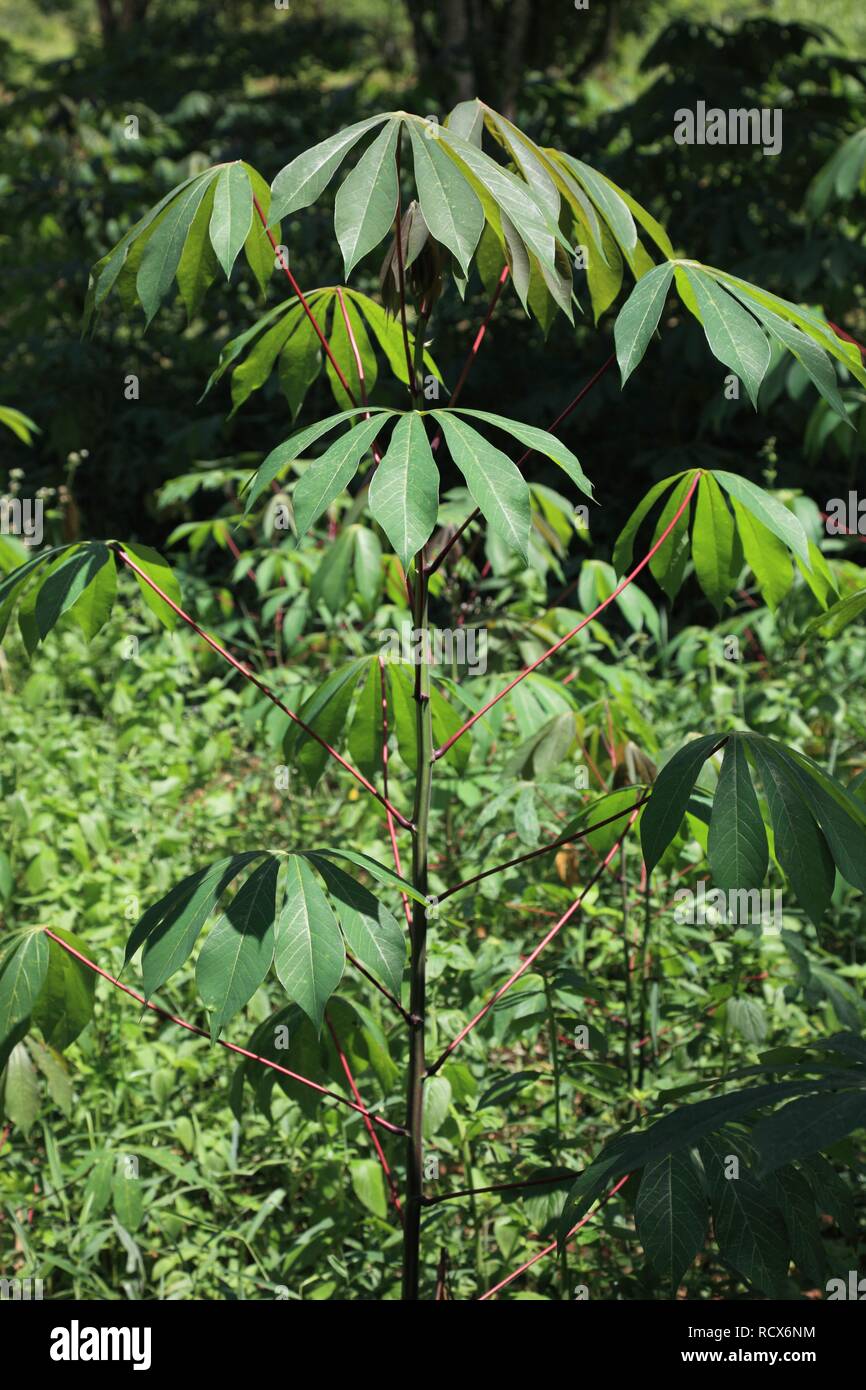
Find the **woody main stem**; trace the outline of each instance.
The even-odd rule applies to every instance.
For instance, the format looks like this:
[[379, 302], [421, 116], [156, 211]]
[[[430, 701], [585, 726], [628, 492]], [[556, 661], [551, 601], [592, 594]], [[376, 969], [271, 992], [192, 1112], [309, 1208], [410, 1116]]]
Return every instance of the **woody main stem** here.
[[[425, 1060], [426, 958], [427, 906], [414, 901], [410, 926], [410, 1046], [407, 1089], [407, 1108], [406, 1203], [404, 1233], [402, 1298], [416, 1301], [419, 1297], [420, 1225], [423, 1195], [423, 1090], [426, 1065]], [[416, 639], [420, 639], [421, 658], [416, 666], [414, 691], [417, 759], [414, 813], [412, 880], [417, 891], [426, 897], [428, 890], [428, 830], [431, 794], [433, 748], [429, 666], [426, 659], [428, 634], [428, 594], [422, 554], [418, 554], [415, 565], [414, 608]]]

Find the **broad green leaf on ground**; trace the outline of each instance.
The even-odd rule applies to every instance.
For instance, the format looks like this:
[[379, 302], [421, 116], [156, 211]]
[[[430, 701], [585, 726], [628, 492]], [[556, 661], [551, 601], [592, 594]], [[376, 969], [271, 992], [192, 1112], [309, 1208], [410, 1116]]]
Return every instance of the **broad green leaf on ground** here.
[[441, 426], [454, 462], [464, 477], [473, 500], [495, 533], [527, 562], [531, 515], [529, 489], [520, 472], [509, 458], [463, 421], [446, 411], [433, 411], [433, 416]]
[[694, 1163], [688, 1150], [679, 1150], [663, 1156], [647, 1165], [642, 1174], [635, 1209], [638, 1236], [651, 1263], [665, 1281], [673, 1297], [684, 1274], [702, 1248], [707, 1233], [708, 1207]]
[[423, 417], [415, 412], [402, 416], [395, 426], [386, 454], [378, 466], [369, 487], [368, 504], [373, 518], [381, 525], [406, 570], [413, 556], [423, 548], [435, 528], [438, 509], [439, 475], [426, 434]]
[[249, 1000], [262, 983], [270, 968], [274, 954], [274, 926], [276, 914], [276, 890], [279, 860], [268, 856], [247, 878], [207, 937], [199, 955], [196, 968], [196, 980], [200, 995], [210, 1013], [211, 1036], [215, 1039], [225, 1025]]
[[722, 766], [714, 798], [708, 838], [708, 853], [715, 886], [724, 890], [761, 888], [766, 874], [769, 854], [766, 834], [753, 784], [743, 741], [734, 734], [726, 742]]
[[318, 1031], [322, 1028], [325, 1005], [341, 980], [345, 964], [345, 952], [338, 922], [311, 868], [301, 856], [292, 855], [288, 858], [283, 902], [277, 919], [275, 949], [276, 973], [288, 996], [302, 1008]]
[[144, 1217], [144, 1199], [141, 1179], [137, 1174], [136, 1168], [131, 1164], [127, 1165], [126, 1156], [121, 1155], [115, 1162], [111, 1188], [113, 1210], [118, 1222], [126, 1231], [133, 1233], [139, 1229]]

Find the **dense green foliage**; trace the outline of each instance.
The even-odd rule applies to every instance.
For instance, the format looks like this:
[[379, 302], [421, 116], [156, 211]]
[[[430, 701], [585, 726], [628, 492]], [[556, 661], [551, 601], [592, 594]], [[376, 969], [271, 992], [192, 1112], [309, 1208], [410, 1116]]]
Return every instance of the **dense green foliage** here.
[[[866, 1106], [862, 941], [866, 848], [861, 541], [824, 525], [830, 499], [855, 489], [864, 421], [863, 304], [862, 199], [866, 103], [857, 66], [824, 33], [762, 19], [724, 28], [674, 21], [620, 77], [630, 101], [614, 112], [558, 64], [523, 87], [511, 122], [491, 104], [462, 101], [444, 124], [423, 117], [426, 74], [370, 67], [351, 93], [324, 82], [323, 68], [369, 64], [373, 33], [343, 18], [328, 36], [296, 19], [291, 105], [268, 89], [273, 31], [180, 13], [173, 24], [141, 31], [125, 56], [84, 46], [4, 108], [17, 275], [0, 324], [14, 346], [4, 380], [16, 496], [49, 488], [44, 551], [0, 537], [4, 762], [0, 803], [0, 1056], [3, 1106], [0, 1247], [60, 1297], [396, 1298], [406, 1258], [394, 1194], [404, 1197], [403, 1122], [423, 1156], [423, 1196], [408, 1194], [422, 1228], [421, 1294], [476, 1298], [545, 1243], [561, 1244], [504, 1296], [530, 1298], [803, 1296], [856, 1267]], [[785, 106], [785, 156], [672, 143], [673, 112], [710, 92], [718, 105]], [[404, 1111], [421, 930], [428, 941], [423, 1141]], [[146, 108], [129, 102], [133, 61], [203, 32], [215, 39], [192, 92], [182, 63], [162, 63]], [[387, 635], [426, 625], [468, 640], [432, 669], [380, 658]], [[724, 922], [724, 895], [781, 889], [777, 917]], [[447, 399], [491, 295], [499, 302], [460, 405]], [[146, 1012], [63, 949], [64, 942], [159, 1006]], [[64, 262], [46, 295], [35, 245], [55, 246], [61, 227]], [[561, 430], [550, 423], [602, 363], [605, 375]], [[676, 908], [699, 883], [722, 893], [694, 918]], [[281, 275], [261, 222], [288, 251], [293, 286]], [[214, 641], [248, 665], [268, 690], [224, 663]], [[83, 339], [72, 333], [91, 264]], [[128, 142], [122, 122], [138, 111], [143, 136]], [[101, 101], [83, 96], [99, 62]], [[453, 538], [475, 507], [484, 525]], [[285, 1070], [343, 1097], [336, 1105]], [[623, 29], [647, 36], [624, 4]]]

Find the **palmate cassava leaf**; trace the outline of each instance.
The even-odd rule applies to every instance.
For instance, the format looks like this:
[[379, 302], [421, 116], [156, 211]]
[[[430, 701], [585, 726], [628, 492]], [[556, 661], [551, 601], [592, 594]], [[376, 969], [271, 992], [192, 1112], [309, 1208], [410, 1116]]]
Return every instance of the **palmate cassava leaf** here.
[[365, 887], [324, 856], [307, 851], [306, 856], [322, 876], [329, 891], [347, 947], [399, 998], [406, 955], [405, 934], [393, 914]]
[[262, 983], [273, 961], [276, 908], [276, 892], [279, 860], [268, 855], [249, 875], [206, 938], [198, 957], [196, 968], [196, 982], [201, 997], [210, 1014], [211, 1035], [214, 1040], [228, 1021], [245, 1005]]
[[342, 978], [345, 962], [345, 949], [337, 920], [310, 866], [302, 856], [290, 855], [287, 862], [284, 896], [277, 920], [274, 957], [277, 976], [290, 998], [302, 1008], [317, 1030], [321, 1029], [326, 1004]]
[[[294, 435], [271, 451], [260, 467], [252, 477], [246, 491], [245, 513], [248, 514], [262, 493], [277, 477], [282, 469], [299, 457], [316, 441], [344, 421], [370, 413], [383, 423], [386, 418], [395, 413], [380, 407], [366, 407], [360, 406], [349, 409], [319, 421]], [[327, 479], [323, 478], [319, 496], [327, 494], [328, 487]], [[316, 504], [315, 496], [310, 497], [310, 510], [314, 512]], [[332, 495], [331, 500], [339, 494], [340, 487]], [[315, 491], [309, 484], [311, 494]]]
[[[76, 1040], [92, 1018], [96, 976], [92, 971], [51, 938], [47, 938], [48, 948], [48, 966], [42, 989], [33, 1007], [32, 1021], [40, 1030], [45, 1043], [51, 1048], [62, 1051]], [[86, 954], [86, 943], [73, 933], [56, 927], [55, 934], [79, 953]]]
[[708, 1226], [708, 1206], [695, 1165], [688, 1150], [677, 1150], [647, 1164], [642, 1173], [635, 1208], [637, 1233], [649, 1261], [666, 1282], [673, 1297], [683, 1275], [703, 1246]]
[[689, 264], [681, 264], [676, 269], [677, 283], [682, 287], [683, 276], [693, 294], [708, 343], [713, 354], [726, 365], [743, 381], [753, 405], [756, 409], [759, 389], [770, 363], [771, 354], [768, 340], [758, 323], [730, 293], [700, 269]]
[[[755, 1178], [726, 1135], [710, 1135], [700, 1140], [699, 1149], [710, 1192], [715, 1240], [721, 1254], [752, 1285], [771, 1296], [782, 1297], [790, 1258], [790, 1242], [781, 1211], [772, 1201], [770, 1192]], [[732, 1177], [730, 1158], [739, 1159], [739, 1169]]]
[[855, 1131], [866, 1128], [866, 1073], [857, 1089], [842, 1089], [833, 1093], [799, 1098], [760, 1120], [753, 1131], [752, 1138], [759, 1155], [761, 1175], [772, 1172], [793, 1160], [811, 1156], [834, 1145]]
[[128, 940], [125, 953], [125, 963], [129, 962], [143, 945], [142, 969], [145, 993], [150, 998], [188, 958], [205, 923], [215, 908], [220, 897], [240, 871], [262, 855], [263, 851], [253, 851], [224, 857], [209, 867], [195, 872], [173, 887], [164, 897], [147, 909], [134, 928]]
[[40, 931], [30, 931], [22, 936], [3, 957], [0, 966], [0, 1047], [16, 1027], [30, 1015], [45, 983], [49, 962], [48, 938]]
[[385, 113], [367, 118], [328, 138], [295, 158], [276, 175], [271, 186], [271, 201], [270, 215], [272, 222], [310, 205], [324, 190], [346, 156], [364, 134], [389, 119], [389, 114]]
[[[682, 584], [689, 547], [689, 510], [694, 504], [695, 516], [691, 536], [691, 549], [697, 580], [718, 611], [735, 585], [743, 558], [748, 563], [769, 606], [775, 609], [792, 582], [791, 555], [804, 567], [804, 574], [811, 571], [820, 552], [811, 544], [796, 514], [765, 490], [741, 476], [721, 470], [698, 469], [670, 476], [654, 486], [636, 507], [613, 547], [613, 565], [621, 577], [632, 563], [635, 540], [640, 527], [660, 498], [669, 493], [653, 535], [653, 543], [658, 542], [697, 478], [691, 502], [650, 561], [650, 570], [671, 599]], [[731, 513], [722, 493], [730, 498]]]
[[853, 887], [866, 891], [866, 807], [809, 758], [763, 735], [742, 731], [735, 734], [706, 735], [691, 742], [677, 752], [661, 770], [641, 818], [641, 840], [648, 871], [654, 867], [678, 831], [703, 762], [718, 747], [725, 743], [725, 758], [714, 796], [708, 845], [711, 868], [718, 888], [752, 890], [758, 888], [767, 866], [767, 843], [746, 754], [753, 756], [768, 804], [776, 856], [798, 901], [814, 921], [819, 921], [833, 891], [834, 865]]
[[439, 475], [426, 432], [423, 417], [416, 411], [400, 418], [393, 431], [387, 451], [376, 469], [369, 487], [368, 502], [370, 513], [381, 526], [406, 570], [411, 559], [428, 541], [436, 524], [439, 498]]
[[[370, 659], [361, 656], [332, 672], [303, 703], [297, 714], [300, 721], [331, 746], [339, 745], [345, 737], [349, 711], [356, 686]], [[297, 764], [310, 788], [314, 788], [325, 770], [329, 756], [327, 749], [294, 721], [287, 730], [283, 742], [283, 752], [288, 760]]]
[[[263, 387], [276, 367], [281, 388], [296, 418], [310, 388], [324, 368], [336, 404], [342, 409], [352, 405], [333, 365], [324, 354], [319, 336], [299, 300], [294, 298], [264, 313], [255, 325], [227, 343], [221, 350], [219, 361], [209, 379], [202, 398], [231, 369], [232, 414], [257, 390]], [[347, 383], [356, 396], [371, 395], [378, 379], [378, 365], [370, 334], [374, 338], [392, 371], [403, 384], [409, 381], [400, 321], [388, 315], [381, 305], [362, 293], [335, 287], [310, 290], [304, 296]], [[422, 357], [428, 373], [441, 382], [441, 372], [427, 348]], [[414, 360], [415, 336], [408, 331], [409, 351]], [[256, 231], [257, 217], [250, 235]]]
[[442, 428], [452, 458], [465, 479], [474, 502], [494, 532], [513, 550], [527, 561], [531, 521], [529, 488], [516, 466], [508, 457], [452, 412], [432, 411], [433, 417]]
[[228, 280], [235, 262], [248, 237], [253, 221], [252, 187], [245, 168], [239, 161], [223, 168], [215, 182], [209, 232], [211, 245]]
[[614, 332], [617, 357], [623, 386], [642, 359], [653, 335], [657, 328], [673, 276], [673, 266], [668, 262], [656, 267], [641, 278], [617, 316]]
[[763, 883], [770, 860], [766, 832], [753, 785], [744, 742], [738, 735], [732, 734], [725, 744], [724, 755], [714, 797], [708, 837], [708, 853], [714, 885], [725, 890], [759, 888]]
[[381, 242], [395, 221], [398, 199], [398, 185], [395, 159], [397, 144], [401, 129], [401, 120], [391, 118], [379, 133], [338, 190], [335, 201], [334, 222], [336, 236], [341, 249], [347, 278], [359, 260]]

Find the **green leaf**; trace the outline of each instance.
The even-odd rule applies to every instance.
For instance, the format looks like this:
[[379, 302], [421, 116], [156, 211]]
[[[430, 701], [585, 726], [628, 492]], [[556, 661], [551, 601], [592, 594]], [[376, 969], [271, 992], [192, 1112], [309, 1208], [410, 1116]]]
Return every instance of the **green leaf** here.
[[[180, 586], [169, 564], [156, 550], [140, 543], [124, 542], [123, 547], [143, 572], [171, 599], [180, 607], [182, 600]], [[166, 602], [136, 573], [135, 577], [145, 603], [168, 630], [174, 629], [178, 620], [176, 615]]]
[[483, 436], [448, 411], [433, 411], [433, 416], [441, 426], [454, 462], [464, 477], [473, 500], [495, 533], [528, 563], [528, 548], [531, 523], [530, 496], [528, 486], [513, 462], [503, 453], [485, 440]]
[[110, 551], [101, 541], [85, 544], [49, 574], [39, 590], [35, 606], [35, 620], [40, 639], [44, 638], [60, 618], [78, 599], [100, 570], [110, 560]]
[[372, 516], [381, 525], [406, 570], [413, 556], [423, 548], [435, 528], [438, 511], [439, 476], [426, 433], [423, 416], [413, 412], [400, 418], [394, 429], [386, 454], [378, 466], [369, 487], [368, 502]]
[[708, 1212], [707, 1205], [693, 1161], [687, 1150], [677, 1150], [648, 1164], [642, 1175], [635, 1207], [635, 1214], [638, 1236], [650, 1262], [665, 1281], [674, 1297], [685, 1272], [702, 1248], [706, 1237]]
[[341, 436], [318, 458], [312, 461], [299, 480], [293, 493], [293, 506], [298, 536], [302, 537], [328, 507], [345, 488], [356, 472], [361, 459], [381, 431], [385, 417], [391, 412], [377, 413], [371, 419], [360, 422]]
[[361, 414], [369, 414], [381, 417], [394, 413], [383, 408], [358, 406], [316, 422], [277, 446], [265, 459], [250, 481], [244, 513], [248, 514], [260, 496], [285, 466], [301, 456], [306, 450], [322, 436], [335, 428], [337, 424]]
[[793, 1160], [826, 1150], [853, 1132], [866, 1126], [866, 1090], [842, 1090], [828, 1094], [803, 1097], [762, 1118], [753, 1130], [752, 1139], [759, 1152], [761, 1173], [768, 1173]]
[[789, 772], [786, 776], [785, 764], [773, 756], [761, 739], [750, 739], [749, 744], [752, 751], [767, 799], [774, 836], [774, 849], [777, 860], [785, 873], [798, 900], [816, 926], [820, 923], [831, 897], [835, 882], [835, 866], [825, 839]]
[[470, 186], [439, 145], [438, 138], [429, 136], [412, 123], [409, 127], [413, 150], [415, 180], [422, 214], [432, 236], [451, 251], [462, 268], [464, 275], [468, 275], [472, 259], [484, 225], [485, 218], [481, 204]]
[[[329, 744], [342, 738], [356, 682], [368, 659], [362, 656], [333, 672], [303, 704], [298, 714], [300, 720]], [[297, 724], [293, 722], [284, 739], [285, 756], [295, 758], [311, 789], [315, 786], [324, 771], [329, 755], [327, 749]]]
[[109, 562], [101, 565], [97, 570], [93, 578], [69, 610], [89, 642], [98, 633], [107, 621], [111, 613], [116, 593], [117, 584], [115, 563], [112, 556]]
[[699, 482], [692, 534], [692, 555], [698, 582], [720, 615], [725, 600], [735, 584], [738, 570], [734, 519], [717, 484], [711, 474], [703, 473]]
[[461, 408], [456, 413], [480, 419], [506, 432], [529, 449], [540, 453], [549, 458], [559, 466], [585, 495], [593, 499], [593, 485], [586, 476], [577, 458], [564, 444], [548, 431], [524, 424], [490, 412]]
[[262, 983], [270, 968], [274, 955], [274, 925], [276, 913], [276, 889], [279, 860], [268, 856], [247, 878], [207, 937], [198, 958], [196, 969], [196, 982], [202, 999], [210, 1014], [211, 1039], [216, 1039], [224, 1026], [249, 1000]]
[[703, 271], [691, 266], [677, 267], [678, 282], [683, 274], [695, 296], [709, 346], [716, 357], [729, 367], [743, 380], [753, 405], [757, 409], [758, 392], [770, 362], [770, 348], [766, 337], [755, 320], [728, 291], [724, 289]]
[[211, 169], [196, 178], [177, 195], [148, 241], [142, 256], [136, 279], [136, 290], [149, 324], [170, 288], [177, 271], [185, 242], [201, 202], [219, 170]]
[[738, 1177], [725, 1177], [726, 1161], [730, 1156], [739, 1157], [722, 1136], [712, 1136], [701, 1141], [700, 1150], [710, 1189], [715, 1237], [721, 1254], [743, 1277], [770, 1296], [783, 1297], [789, 1259], [785, 1225], [781, 1214], [771, 1201], [767, 1190], [758, 1183], [741, 1161]]
[[26, 1045], [20, 1041], [12, 1050], [5, 1068], [2, 1100], [5, 1116], [27, 1137], [39, 1114], [39, 1093], [37, 1076]]
[[629, 567], [633, 557], [634, 542], [641, 523], [648, 514], [657, 500], [680, 479], [685, 475], [681, 472], [662, 480], [651, 488], [632, 513], [616, 541], [612, 556], [612, 563], [617, 577], [622, 578]]
[[4, 958], [0, 974], [0, 1045], [4, 1042], [18, 1024], [30, 1015], [47, 977], [49, 960], [48, 939], [42, 931], [33, 931], [24, 936], [20, 943]]
[[746, 562], [753, 573], [770, 610], [774, 612], [791, 587], [793, 580], [793, 572], [789, 551], [784, 543], [735, 498], [732, 498], [738, 534]]
[[336, 904], [336, 913], [349, 949], [366, 966], [399, 998], [406, 956], [404, 932], [391, 912], [366, 888], [357, 882], [323, 855], [306, 851], [307, 856], [321, 874]]
[[836, 376], [828, 353], [803, 331], [733, 285], [730, 292], [756, 316], [776, 340], [792, 353], [818, 390], [834, 411], [850, 426], [851, 422], [839, 393]]
[[373, 1215], [383, 1221], [387, 1216], [387, 1197], [383, 1170], [377, 1158], [353, 1160], [349, 1165], [350, 1178], [354, 1192], [364, 1207]]
[[774, 1203], [782, 1213], [787, 1232], [789, 1245], [794, 1262], [803, 1273], [816, 1284], [824, 1283], [827, 1271], [821, 1230], [818, 1223], [815, 1197], [804, 1177], [794, 1167], [788, 1167], [764, 1177], [763, 1182]]
[[650, 561], [650, 571], [661, 586], [670, 601], [674, 600], [682, 584], [689, 552], [689, 521], [690, 505], [683, 507], [694, 479], [694, 474], [686, 474], [674, 488], [659, 516], [652, 539], [653, 547], [660, 541], [663, 534], [671, 527], [666, 539], [661, 543]]
[[743, 740], [732, 734], [726, 744], [722, 766], [714, 798], [708, 838], [708, 853], [715, 886], [725, 890], [761, 888], [766, 874], [769, 855], [766, 833], [754, 789]]
[[[61, 1051], [71, 1044], [88, 1024], [92, 1016], [96, 977], [92, 971], [50, 938], [46, 938], [48, 945], [48, 967], [43, 987], [32, 1011], [32, 1021], [40, 1030], [47, 1045]], [[86, 944], [74, 934], [56, 927], [55, 934], [80, 953], [86, 954]]]
[[161, 987], [189, 956], [200, 932], [222, 894], [238, 873], [262, 852], [258, 851], [229, 856], [185, 878], [145, 912], [134, 929], [127, 943], [125, 961], [129, 961], [143, 943], [142, 969], [145, 993], [148, 998]]
[[824, 612], [811, 619], [805, 629], [811, 634], [816, 633], [826, 639], [834, 638], [852, 622], [856, 621], [866, 609], [866, 588], [853, 592], [835, 603]]
[[279, 378], [281, 388], [289, 403], [293, 419], [297, 417], [310, 387], [317, 379], [321, 366], [321, 348], [319, 339], [309, 318], [302, 311], [293, 330], [283, 346], [279, 360]]
[[627, 253], [637, 247], [637, 231], [629, 208], [610, 182], [596, 170], [567, 154], [563, 157], [569, 167], [575, 174], [606, 221], [617, 241]]
[[187, 311], [187, 321], [191, 322], [200, 307], [207, 290], [216, 278], [219, 265], [210, 241], [209, 230], [213, 208], [215, 181], [211, 181], [193, 219], [177, 268], [176, 277], [179, 290]]
[[292, 855], [288, 857], [285, 893], [276, 928], [275, 957], [276, 973], [288, 996], [302, 1008], [317, 1030], [321, 1030], [325, 1005], [341, 980], [345, 964], [345, 950], [337, 921], [309, 865], [299, 856]]
[[232, 415], [236, 412], [252, 393], [260, 388], [270, 376], [274, 364], [279, 354], [284, 351], [288, 341], [299, 331], [301, 318], [311, 327], [301, 308], [297, 306], [288, 311], [283, 318], [259, 336], [242, 362], [234, 369], [231, 379]]
[[[351, 297], [341, 292], [337, 296], [333, 312], [333, 323], [329, 338], [329, 347], [351, 389], [363, 399], [371, 395], [375, 387], [378, 374], [377, 361], [362, 318]], [[351, 401], [330, 359], [326, 357], [325, 368], [335, 401], [340, 409], [350, 405]], [[354, 340], [354, 346], [351, 340], [346, 322], [347, 318]], [[358, 364], [359, 357], [363, 381], [363, 389]]]
[[713, 470], [713, 476], [718, 484], [746, 509], [764, 526], [782, 541], [785, 546], [800, 558], [807, 569], [812, 569], [807, 536], [798, 518], [783, 504], [762, 488], [738, 475], [719, 470]]
[[320, 854], [344, 859], [369, 872], [376, 880], [401, 892], [406, 893], [409, 897], [422, 904], [426, 904], [428, 900], [405, 879], [390, 868], [362, 852], [330, 847], [325, 847], [316, 851]]
[[349, 587], [348, 583], [355, 543], [354, 528], [348, 526], [338, 536], [335, 543], [325, 550], [310, 584], [309, 597], [315, 608], [322, 601], [333, 615], [338, 615], [347, 602]]
[[132, 1173], [127, 1173], [124, 1158], [116, 1161], [111, 1189], [113, 1210], [117, 1219], [127, 1232], [134, 1232], [138, 1230], [144, 1218], [144, 1202], [141, 1179]]
[[685, 745], [662, 768], [653, 786], [650, 798], [643, 810], [640, 827], [641, 842], [647, 873], [651, 872], [679, 829], [701, 767], [708, 757], [724, 740], [717, 734], [701, 736]]
[[382, 240], [394, 224], [398, 201], [398, 188], [395, 158], [397, 141], [401, 127], [401, 119], [391, 118], [340, 187], [335, 200], [334, 220], [335, 232], [344, 257], [345, 273], [347, 278], [358, 261]]
[[359, 122], [328, 138], [295, 158], [277, 174], [271, 186], [272, 201], [270, 211], [271, 224], [289, 214], [309, 206], [325, 188], [345, 157], [365, 132], [389, 118], [386, 114], [373, 116]]
[[237, 162], [224, 167], [216, 180], [209, 232], [214, 251], [228, 279], [236, 259], [246, 240], [252, 225], [253, 212], [251, 183], [245, 169], [241, 163]]
[[674, 270], [673, 265], [667, 262], [642, 276], [618, 315], [614, 327], [614, 335], [618, 362], [623, 386], [642, 359], [657, 327], [668, 293]]
[[[254, 207], [250, 229], [244, 244], [244, 251], [247, 262], [258, 284], [261, 294], [265, 296], [270, 277], [275, 267], [276, 256], [269, 238], [257, 211]], [[244, 162], [243, 167], [250, 181], [253, 196], [258, 202], [267, 222], [271, 201], [271, 190], [260, 174], [251, 166]], [[281, 245], [281, 229], [278, 221], [272, 228], [275, 243]]]
[[377, 776], [382, 768], [383, 737], [382, 679], [377, 658], [372, 658], [357, 700], [354, 715], [348, 733], [348, 748], [351, 759], [357, 768], [369, 778]]

